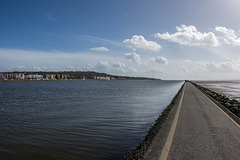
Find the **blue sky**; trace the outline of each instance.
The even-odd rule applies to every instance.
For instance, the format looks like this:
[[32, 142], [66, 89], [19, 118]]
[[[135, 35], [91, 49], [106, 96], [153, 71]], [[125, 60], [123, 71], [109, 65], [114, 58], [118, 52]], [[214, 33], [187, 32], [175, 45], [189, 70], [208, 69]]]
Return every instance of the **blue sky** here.
[[0, 0], [0, 71], [49, 71], [72, 70], [96, 71], [122, 75], [155, 77], [165, 79], [240, 79], [240, 55], [239, 51], [240, 47], [240, 23], [238, 15], [240, 15], [240, 1], [235, 0], [160, 0], [53, 0]]

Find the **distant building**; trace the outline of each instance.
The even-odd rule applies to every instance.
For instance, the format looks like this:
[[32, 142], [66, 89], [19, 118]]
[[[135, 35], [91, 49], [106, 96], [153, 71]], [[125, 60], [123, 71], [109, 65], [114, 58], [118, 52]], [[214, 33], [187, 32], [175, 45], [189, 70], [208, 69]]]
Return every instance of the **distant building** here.
[[32, 76], [33, 75], [29, 74], [27, 75], [26, 76], [27, 81], [28, 80], [32, 80]]
[[14, 73], [12, 73], [12, 79], [18, 79], [18, 74]]
[[77, 77], [77, 76], [69, 74], [67, 74], [67, 79], [76, 79]]
[[46, 80], [50, 80], [51, 79], [51, 75], [49, 74], [44, 74], [44, 79]]
[[27, 80], [43, 80], [43, 75], [37, 75], [39, 74], [32, 75], [30, 74], [25, 76]]
[[12, 74], [11, 73], [7, 73], [6, 75], [6, 79], [12, 79]]
[[61, 75], [59, 74], [57, 74], [56, 77], [59, 81], [61, 79]]
[[17, 76], [17, 79], [22, 80], [26, 79], [25, 78], [25, 75], [23, 73], [19, 73]]
[[64, 74], [63, 75], [62, 74], [60, 79], [64, 80], [68, 79], [68, 76]]
[[5, 74], [1, 73], [0, 75], [0, 79], [6, 79]]
[[21, 80], [25, 79], [25, 75], [22, 73], [0, 73], [0, 79], [9, 80]]
[[55, 74], [52, 74], [51, 76], [51, 80], [55, 80]]
[[95, 79], [98, 80], [111, 80], [111, 77], [105, 76], [107, 77], [102, 77], [96, 76]]
[[3, 80], [7, 79], [7, 75], [6, 74], [2, 74], [2, 78], [0, 79], [5, 79]]
[[43, 80], [43, 75], [32, 75], [32, 79], [37, 80]]

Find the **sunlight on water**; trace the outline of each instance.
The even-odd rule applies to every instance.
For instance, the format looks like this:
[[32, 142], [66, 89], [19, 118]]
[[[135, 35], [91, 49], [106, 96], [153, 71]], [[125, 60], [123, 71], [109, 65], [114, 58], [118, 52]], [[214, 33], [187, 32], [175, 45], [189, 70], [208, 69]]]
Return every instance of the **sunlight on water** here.
[[27, 160], [46, 159], [50, 160], [55, 159], [77, 160], [82, 159], [121, 159], [128, 151], [133, 149], [140, 143], [155, 120], [163, 110], [170, 102], [184, 81], [63, 81], [31, 82], [0, 82], [0, 99], [1, 103], [0, 110], [0, 154], [3, 159], [23, 159]]

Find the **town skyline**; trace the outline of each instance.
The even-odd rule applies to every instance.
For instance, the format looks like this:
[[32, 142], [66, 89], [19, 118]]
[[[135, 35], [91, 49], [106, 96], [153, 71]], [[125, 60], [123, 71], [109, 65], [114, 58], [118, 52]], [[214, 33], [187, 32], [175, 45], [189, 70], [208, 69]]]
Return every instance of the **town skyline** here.
[[31, 81], [32, 80], [78, 80], [161, 80], [159, 79], [144, 77], [132, 77], [126, 76], [112, 75], [104, 73], [92, 72], [70, 71], [53, 72], [40, 72], [42, 71], [36, 72], [29, 72], [23, 71], [25, 72], [14, 71], [16, 72], [0, 72], [0, 81], [4, 81], [21, 80]]

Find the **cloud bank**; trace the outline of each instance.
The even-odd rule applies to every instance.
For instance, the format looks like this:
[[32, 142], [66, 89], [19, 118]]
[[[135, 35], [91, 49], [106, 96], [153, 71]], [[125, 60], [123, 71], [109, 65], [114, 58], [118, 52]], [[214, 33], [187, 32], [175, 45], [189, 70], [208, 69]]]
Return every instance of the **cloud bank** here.
[[238, 38], [233, 29], [228, 29], [225, 27], [216, 26], [215, 28], [215, 32], [216, 31], [221, 34], [220, 38], [226, 43], [228, 44], [235, 45], [240, 45], [240, 38]]
[[125, 59], [127, 59], [137, 63], [140, 63], [141, 60], [140, 55], [136, 54], [138, 53], [132, 52], [134, 53], [126, 53], [125, 55]]
[[179, 43], [180, 45], [193, 46], [213, 46], [215, 47], [220, 45], [218, 39], [215, 34], [211, 32], [205, 33], [205, 32], [203, 33], [199, 32], [195, 26], [189, 25], [191, 26], [182, 25], [177, 27], [176, 28], [177, 32], [170, 34], [168, 32], [161, 34], [162, 33], [157, 33], [154, 35], [157, 39], [158, 38], [172, 42]]
[[162, 64], [168, 64], [168, 60], [164, 57], [161, 57], [159, 56], [155, 58], [150, 58], [151, 61], [155, 63]]
[[126, 45], [134, 50], [139, 49], [143, 50], [158, 51], [162, 48], [162, 46], [153, 41], [147, 41], [143, 36], [137, 35], [133, 35], [131, 39], [126, 39], [122, 42]]
[[88, 50], [93, 51], [107, 51], [105, 52], [109, 51], [109, 49], [105, 47], [97, 47], [95, 48], [91, 48]]
[[[240, 34], [232, 29], [229, 29], [225, 27], [216, 26], [214, 32], [199, 32], [195, 26], [183, 25], [176, 27], [176, 32], [171, 34], [167, 32], [162, 34], [158, 33], [154, 35], [157, 38], [171, 42], [190, 47], [180, 47], [175, 50], [171, 48], [164, 49], [164, 51], [169, 60], [161, 55], [160, 51], [162, 46], [155, 42], [146, 40], [143, 36], [137, 35], [132, 36], [130, 39], [126, 39], [118, 44], [105, 42], [100, 44], [100, 39], [89, 37], [94, 43], [98, 42], [97, 46], [101, 47], [89, 48], [89, 52], [61, 52], [55, 51], [51, 52], [47, 51], [20, 50], [14, 49], [0, 49], [0, 71], [75, 71], [79, 70], [103, 72], [111, 74], [127, 75], [132, 76], [142, 76], [166, 79], [235, 79], [240, 78], [240, 57], [238, 52], [240, 44]], [[111, 46], [111, 54], [102, 54], [110, 50], [104, 45]], [[191, 50], [191, 46], [207, 46], [205, 47], [199, 47], [197, 51], [195, 47]], [[129, 47], [133, 50], [128, 53]], [[148, 54], [144, 54], [145, 50]]]

